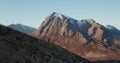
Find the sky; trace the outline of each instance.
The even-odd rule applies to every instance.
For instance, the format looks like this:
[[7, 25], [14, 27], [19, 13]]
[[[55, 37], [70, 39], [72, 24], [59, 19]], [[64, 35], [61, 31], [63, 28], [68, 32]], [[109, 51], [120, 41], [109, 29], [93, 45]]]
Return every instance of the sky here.
[[38, 28], [40, 25], [45, 19], [45, 18], [53, 12], [57, 12], [62, 14], [68, 16], [72, 17], [78, 20], [86, 19], [89, 18], [93, 19], [97, 22], [103, 25], [112, 25], [118, 28], [119, 30], [120, 28], [120, 0], [0, 0], [0, 24], [7, 25], [15, 23], [15, 24], [18, 23], [22, 24], [36, 28]]

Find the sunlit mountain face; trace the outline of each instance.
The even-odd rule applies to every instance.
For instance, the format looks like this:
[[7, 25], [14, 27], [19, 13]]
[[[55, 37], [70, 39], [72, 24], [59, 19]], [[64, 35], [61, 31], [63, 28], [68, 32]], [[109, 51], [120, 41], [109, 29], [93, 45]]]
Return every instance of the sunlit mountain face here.
[[73, 53], [77, 55], [87, 59], [91, 61], [104, 61], [111, 60], [115, 61], [120, 60], [120, 43], [119, 38], [116, 40], [115, 40], [116, 38], [114, 33], [120, 33], [120, 31], [117, 30], [113, 28], [112, 30], [109, 25], [108, 27], [107, 27], [100, 24], [95, 21], [96, 20], [90, 19], [76, 20], [76, 19], [66, 16], [65, 15], [54, 12], [48, 16], [39, 27], [38, 29], [34, 31], [31, 35], [32, 36], [36, 38], [41, 39], [60, 46]]

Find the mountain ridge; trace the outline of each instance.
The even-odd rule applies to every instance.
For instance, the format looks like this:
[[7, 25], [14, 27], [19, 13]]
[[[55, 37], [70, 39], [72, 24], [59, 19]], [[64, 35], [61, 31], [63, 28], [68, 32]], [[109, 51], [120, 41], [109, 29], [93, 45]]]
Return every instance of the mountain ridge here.
[[18, 23], [16, 24], [11, 24], [7, 26], [15, 30], [17, 30], [24, 33], [29, 35], [36, 30], [35, 28], [28, 26]]
[[[80, 20], [81, 21], [71, 18], [67, 17], [69, 16], [61, 15], [62, 14], [58, 15], [57, 13], [54, 12], [46, 18], [36, 31], [31, 34], [31, 36], [36, 37], [36, 38], [46, 40], [46, 41], [54, 43], [74, 53], [91, 61], [104, 60], [120, 60], [120, 48], [119, 50], [120, 46], [116, 44], [115, 44], [112, 34], [107, 28], [100, 24], [95, 22], [96, 21], [92, 19], [88, 19]], [[109, 53], [106, 53], [107, 52]]]

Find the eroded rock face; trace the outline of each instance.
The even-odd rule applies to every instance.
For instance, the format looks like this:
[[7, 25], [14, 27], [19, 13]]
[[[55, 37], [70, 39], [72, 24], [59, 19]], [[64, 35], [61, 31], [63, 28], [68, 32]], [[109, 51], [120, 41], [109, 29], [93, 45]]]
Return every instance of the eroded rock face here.
[[90, 63], [90, 62], [72, 53], [71, 53], [64, 49], [58, 46], [57, 46], [54, 44], [49, 43], [42, 40], [39, 40], [27, 35], [17, 31], [10, 28], [8, 28], [4, 26], [0, 25], [0, 63]]
[[112, 33], [102, 25], [101, 26], [98, 22], [97, 24], [93, 19], [88, 19], [80, 20], [80, 21], [66, 16], [53, 12], [52, 14], [45, 19], [41, 25], [36, 31], [31, 34], [32, 36], [37, 38], [39, 39], [43, 39], [50, 42], [54, 43], [61, 46], [62, 47], [78, 55], [88, 59], [89, 60], [93, 61], [102, 60], [120, 60], [120, 50], [118, 45], [114, 44]]

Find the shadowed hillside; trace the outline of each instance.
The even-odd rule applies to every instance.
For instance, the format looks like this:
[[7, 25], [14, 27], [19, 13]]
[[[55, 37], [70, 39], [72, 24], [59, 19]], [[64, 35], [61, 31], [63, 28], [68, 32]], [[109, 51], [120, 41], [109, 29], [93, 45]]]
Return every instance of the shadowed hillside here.
[[120, 60], [115, 60], [117, 61], [113, 60], [108, 60], [110, 61], [97, 61], [92, 63], [120, 63]]
[[78, 56], [71, 53], [60, 47], [53, 44], [51, 44], [47, 42], [40, 40], [38, 40], [32, 37], [22, 33], [14, 30], [10, 28], [8, 28], [4, 26], [0, 25], [0, 63], [90, 63], [90, 62]]

